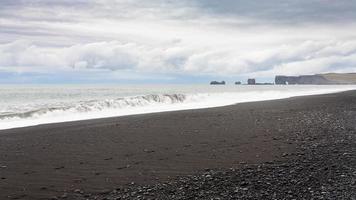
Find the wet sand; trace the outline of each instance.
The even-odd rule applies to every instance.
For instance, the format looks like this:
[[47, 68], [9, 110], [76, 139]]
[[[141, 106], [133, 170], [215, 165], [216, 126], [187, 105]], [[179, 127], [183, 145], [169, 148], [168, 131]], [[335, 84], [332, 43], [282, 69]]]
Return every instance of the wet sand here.
[[[90, 198], [97, 194], [105, 194], [114, 189], [128, 185], [154, 185], [175, 180], [189, 175], [200, 174], [208, 169], [223, 170], [242, 169], [248, 165], [254, 166], [261, 164], [292, 161], [304, 154], [296, 154], [309, 149], [307, 145], [313, 145], [315, 141], [327, 141], [320, 132], [310, 144], [304, 139], [311, 137], [309, 130], [313, 132], [333, 130], [333, 133], [339, 133], [332, 122], [341, 120], [350, 137], [354, 136], [356, 125], [356, 91], [342, 93], [301, 97], [280, 100], [246, 103], [216, 108], [159, 113], [44, 125], [0, 131], [0, 199], [45, 199], [76, 194]], [[323, 124], [329, 115], [334, 117], [327, 123]], [[334, 137], [329, 137], [330, 141], [336, 140]]]

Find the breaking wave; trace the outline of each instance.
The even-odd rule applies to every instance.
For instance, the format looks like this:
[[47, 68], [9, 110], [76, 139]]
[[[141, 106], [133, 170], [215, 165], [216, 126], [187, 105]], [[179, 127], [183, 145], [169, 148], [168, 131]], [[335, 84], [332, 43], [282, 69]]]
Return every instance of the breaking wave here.
[[61, 106], [53, 107], [42, 108], [28, 111], [20, 113], [0, 113], [0, 120], [7, 120], [17, 118], [17, 119], [36, 118], [43, 116], [56, 114], [73, 113], [84, 113], [97, 112], [109, 110], [118, 110], [148, 106], [160, 104], [170, 104], [183, 103], [187, 98], [187, 96], [183, 94], [176, 94], [168, 95], [170, 94], [156, 95], [150, 95], [132, 97], [120, 98], [109, 100], [101, 100], [81, 101], [73, 105], [67, 105], [65, 104]]
[[12, 107], [3, 107], [0, 111], [0, 130], [6, 129], [44, 124], [82, 120], [129, 115], [170, 111], [195, 109], [202, 108], [216, 107], [245, 102], [249, 102], [278, 99], [300, 96], [339, 92], [354, 89], [356, 86], [344, 87], [315, 88], [297, 87], [291, 89], [283, 87], [275, 87], [266, 88], [246, 88], [246, 90], [234, 92], [206, 92], [164, 94], [153, 94], [137, 96], [133, 96], [118, 98], [110, 98], [102, 100], [92, 100], [68, 102], [57, 102], [53, 103], [45, 102], [37, 104], [11, 104]]

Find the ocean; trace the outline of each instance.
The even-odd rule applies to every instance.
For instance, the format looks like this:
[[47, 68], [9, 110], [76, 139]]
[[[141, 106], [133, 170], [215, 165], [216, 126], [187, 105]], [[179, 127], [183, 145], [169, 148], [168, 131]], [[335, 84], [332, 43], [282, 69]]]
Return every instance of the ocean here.
[[0, 130], [21, 127], [52, 123], [121, 116], [148, 113], [204, 108], [224, 106], [239, 103], [278, 99], [300, 96], [320, 94], [332, 93], [356, 89], [356, 85], [246, 85], [172, 85], [167, 85], [0, 85]]

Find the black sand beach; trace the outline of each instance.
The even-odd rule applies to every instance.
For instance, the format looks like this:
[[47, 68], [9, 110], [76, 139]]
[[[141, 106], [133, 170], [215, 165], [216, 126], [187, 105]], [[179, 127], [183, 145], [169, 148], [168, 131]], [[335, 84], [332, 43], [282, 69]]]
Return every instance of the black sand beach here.
[[311, 96], [261, 102], [247, 103], [217, 108], [160, 113], [46, 125], [0, 131], [0, 199], [231, 199], [356, 199], [356, 90], [334, 94]]

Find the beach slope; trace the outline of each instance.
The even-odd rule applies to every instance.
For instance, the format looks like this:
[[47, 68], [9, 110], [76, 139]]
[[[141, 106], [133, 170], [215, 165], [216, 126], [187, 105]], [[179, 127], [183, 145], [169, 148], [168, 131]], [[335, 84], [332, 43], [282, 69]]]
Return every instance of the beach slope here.
[[356, 91], [349, 91], [341, 93], [291, 98], [287, 99], [239, 104], [225, 107], [139, 115], [44, 125], [0, 131], [0, 199], [87, 199], [104, 198], [141, 199], [145, 197], [153, 199], [184, 199], [191, 198], [204, 199], [217, 198], [226, 199], [233, 198], [248, 199], [297, 198], [352, 199], [356, 197]]

